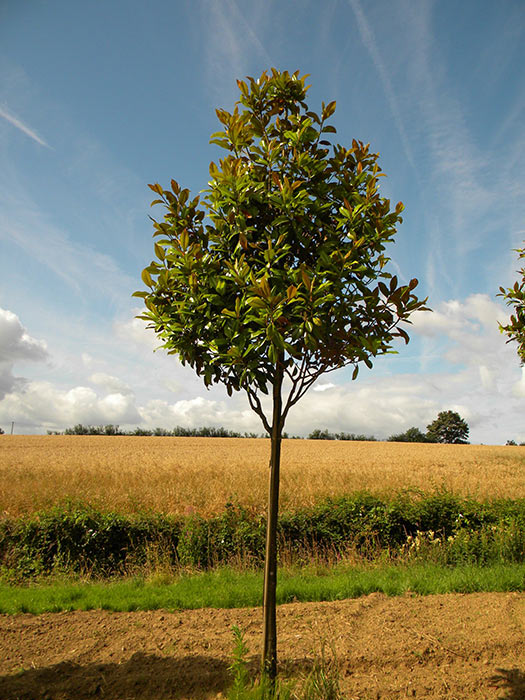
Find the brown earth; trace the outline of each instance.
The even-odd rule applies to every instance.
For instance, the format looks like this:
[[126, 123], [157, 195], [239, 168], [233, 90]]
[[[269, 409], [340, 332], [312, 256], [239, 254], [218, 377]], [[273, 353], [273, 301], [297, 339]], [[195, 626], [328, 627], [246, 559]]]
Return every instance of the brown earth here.
[[[332, 644], [340, 665], [343, 694], [350, 699], [446, 698], [452, 700], [525, 700], [525, 593], [389, 597], [379, 594], [341, 602], [282, 605], [278, 611], [280, 663], [285, 672], [307, 672], [324, 639]], [[211, 610], [203, 611], [113, 613], [102, 611], [33, 615], [0, 616], [0, 699], [5, 700], [56, 700], [94, 698], [126, 700], [207, 699], [223, 697], [228, 680], [227, 668], [232, 654], [232, 625], [244, 629], [250, 660], [256, 668], [261, 632], [261, 609]]]

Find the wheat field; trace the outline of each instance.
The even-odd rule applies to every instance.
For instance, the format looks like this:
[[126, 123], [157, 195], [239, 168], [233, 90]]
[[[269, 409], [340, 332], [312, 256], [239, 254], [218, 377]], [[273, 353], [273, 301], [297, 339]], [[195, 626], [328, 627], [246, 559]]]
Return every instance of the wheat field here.
[[[265, 508], [270, 444], [268, 439], [96, 436], [1, 436], [0, 441], [0, 514], [13, 516], [31, 512], [69, 499], [91, 504], [102, 509], [129, 513], [148, 508], [171, 514], [198, 513], [208, 515], [222, 511], [226, 503], [231, 500], [257, 510]], [[427, 492], [440, 488], [482, 500], [525, 497], [525, 447], [502, 446], [418, 444], [299, 440], [284, 440], [283, 444], [281, 478], [281, 508], [310, 505], [325, 497], [366, 490], [381, 496], [388, 496], [405, 489], [417, 489]]]

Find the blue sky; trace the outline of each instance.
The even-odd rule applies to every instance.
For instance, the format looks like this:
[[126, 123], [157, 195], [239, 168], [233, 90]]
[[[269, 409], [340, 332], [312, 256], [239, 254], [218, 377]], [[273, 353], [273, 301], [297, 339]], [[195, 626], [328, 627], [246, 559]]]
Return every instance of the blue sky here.
[[496, 296], [499, 286], [512, 284], [518, 259], [513, 251], [525, 238], [525, 58], [525, 6], [522, 1], [332, 0], [316, 1], [162, 0], [151, 5], [133, 0], [83, 3], [58, 0], [3, 1], [0, 8], [0, 427], [36, 434], [82, 423], [116, 423], [125, 428], [222, 425], [232, 429], [263, 432], [242, 394], [229, 399], [220, 385], [207, 392], [193, 372], [154, 349], [156, 341], [133, 316], [141, 310], [131, 293], [142, 286], [139, 273], [152, 257], [149, 182], [167, 184], [172, 177], [196, 193], [207, 185], [209, 164], [219, 153], [207, 140], [218, 127], [215, 107], [231, 108], [237, 98], [236, 80], [272, 67], [310, 74], [309, 106], [316, 111], [322, 101], [338, 101], [333, 121], [341, 144], [360, 138], [381, 154], [383, 194], [406, 207], [395, 245], [391, 248], [392, 270], [405, 279], [417, 277], [434, 313], [418, 315], [411, 330], [412, 342], [397, 355], [380, 359], [353, 383], [345, 370], [327, 376], [290, 412], [287, 431], [304, 435], [316, 427], [387, 436], [415, 425], [423, 429], [442, 410], [455, 409], [469, 422], [472, 442], [503, 443], [508, 439], [525, 440], [525, 378], [515, 350], [497, 330], [509, 312]]

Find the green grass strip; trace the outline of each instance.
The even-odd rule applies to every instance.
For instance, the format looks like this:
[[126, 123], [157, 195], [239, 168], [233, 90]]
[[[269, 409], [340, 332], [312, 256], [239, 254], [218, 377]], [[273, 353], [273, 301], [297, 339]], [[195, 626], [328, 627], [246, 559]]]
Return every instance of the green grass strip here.
[[[220, 608], [249, 607], [261, 605], [262, 574], [257, 572], [240, 572], [226, 568], [193, 575], [180, 576], [169, 583], [157, 583], [134, 579], [97, 583], [67, 583], [37, 584], [25, 587], [0, 585], [0, 612], [9, 614], [101, 609], [113, 611], [198, 609], [205, 607]], [[430, 564], [402, 565], [355, 569], [343, 565], [319, 572], [282, 570], [279, 575], [277, 597], [278, 603], [344, 600], [378, 592], [393, 596], [411, 592], [421, 595], [453, 593], [525, 591], [525, 563], [482, 566], [464, 565], [451, 568]]]

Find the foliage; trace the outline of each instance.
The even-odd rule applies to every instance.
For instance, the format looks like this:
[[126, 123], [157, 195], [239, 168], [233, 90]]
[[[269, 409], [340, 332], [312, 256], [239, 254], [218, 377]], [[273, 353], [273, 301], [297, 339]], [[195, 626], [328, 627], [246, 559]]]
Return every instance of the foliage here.
[[145, 561], [148, 548], [152, 545], [161, 546], [172, 555], [172, 561], [176, 560], [176, 550], [181, 527], [179, 521], [160, 514], [146, 513], [131, 517], [112, 512], [105, 513], [83, 505], [67, 504], [18, 519], [3, 519], [0, 523], [0, 554], [3, 565], [21, 577], [54, 573], [57, 569], [92, 575], [109, 575], [122, 574], [130, 563], [137, 564]]
[[[514, 311], [511, 316], [508, 324], [504, 325], [500, 324], [500, 330], [508, 336], [508, 342], [515, 341], [518, 343], [517, 351], [522, 363], [525, 363], [525, 265], [517, 272], [521, 276], [521, 280], [517, 280], [513, 287], [506, 289], [500, 286], [500, 292], [497, 296], [502, 296], [506, 301], [507, 305], [513, 307]], [[516, 250], [519, 259], [525, 259], [525, 248]]]
[[467, 444], [466, 439], [469, 433], [469, 427], [465, 420], [463, 420], [457, 412], [450, 410], [438, 412], [437, 418], [432, 423], [427, 426], [427, 437], [429, 442], [461, 444]]
[[109, 424], [104, 426], [94, 426], [90, 425], [86, 426], [82, 424], [77, 424], [71, 428], [67, 428], [64, 432], [65, 435], [121, 435], [125, 434], [121, 432], [118, 425]]
[[0, 435], [4, 434], [5, 432], [1, 427], [0, 430]]
[[226, 157], [210, 165], [211, 179], [202, 205], [174, 180], [169, 191], [156, 184], [150, 186], [166, 209], [164, 221], [154, 222], [156, 259], [142, 273], [149, 290], [134, 293], [144, 299], [147, 310], [142, 316], [156, 332], [166, 349], [194, 368], [207, 385], [222, 381], [229, 393], [243, 388], [269, 433], [270, 425], [263, 413], [259, 393], [267, 393], [279, 369], [289, 378], [291, 389], [282, 413], [281, 429], [288, 411], [322, 373], [351, 363], [355, 378], [361, 360], [371, 368], [371, 358], [390, 351], [395, 336], [408, 341], [408, 334], [397, 325], [425, 305], [413, 294], [417, 279], [402, 287], [386, 270], [385, 245], [393, 240], [403, 207], [401, 202], [391, 211], [389, 201], [378, 194], [380, 168], [369, 146], [354, 140], [350, 149], [325, 141], [336, 129], [327, 122], [335, 111], [335, 101], [323, 106], [320, 116], [307, 109], [305, 77], [273, 70], [258, 80], [237, 81], [242, 95], [232, 114], [220, 108], [216, 113], [225, 130], [212, 134], [212, 142], [229, 151]]
[[422, 443], [431, 441], [428, 436], [424, 433], [417, 427], [411, 427], [403, 433], [395, 435], [393, 435], [388, 438], [388, 441], [393, 442], [420, 442]]
[[[252, 437], [258, 437], [255, 433], [244, 434], [221, 427], [213, 427], [185, 428], [181, 426], [176, 426], [172, 431], [158, 427], [152, 430], [145, 429], [138, 427], [131, 431], [123, 431], [117, 426], [111, 425], [97, 426], [77, 424], [72, 428], [67, 428], [64, 432], [65, 435], [108, 435], [131, 436], [152, 436], [183, 437], [227, 437], [231, 438]], [[48, 434], [60, 435], [58, 431], [48, 431]]]
[[336, 433], [332, 433], [327, 430], [315, 429], [309, 434], [307, 439], [314, 440], [330, 440], [353, 441], [375, 441], [376, 439], [373, 435], [369, 436], [363, 434], [345, 433], [347, 432]]
[[307, 439], [314, 440], [335, 440], [336, 438], [335, 434], [331, 433], [326, 429], [323, 430], [319, 429], [315, 429], [308, 435]]
[[[61, 571], [92, 576], [119, 576], [148, 566], [153, 552], [159, 552], [168, 569], [187, 568], [205, 570], [227, 564], [236, 564], [245, 567], [260, 567], [264, 557], [265, 525], [263, 515], [229, 503], [221, 515], [205, 518], [195, 514], [182, 518], [174, 518], [151, 512], [130, 516], [72, 504], [20, 518], [3, 518], [0, 522], [0, 560], [4, 576], [21, 579], [45, 576]], [[433, 548], [443, 562], [520, 562], [525, 554], [525, 500], [517, 501], [505, 500], [487, 503], [476, 502], [439, 491], [432, 494], [412, 498], [402, 493], [392, 500], [383, 500], [365, 492], [323, 501], [313, 506], [283, 513], [279, 521], [278, 538], [281, 556], [293, 561], [308, 562], [327, 557], [343, 557], [350, 552], [365, 559], [375, 559], [385, 553], [408, 552], [407, 545], [432, 533], [431, 540], [439, 540], [439, 549]], [[431, 550], [423, 548], [413, 553], [423, 558]]]

